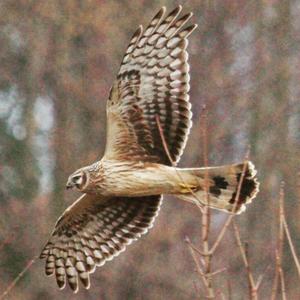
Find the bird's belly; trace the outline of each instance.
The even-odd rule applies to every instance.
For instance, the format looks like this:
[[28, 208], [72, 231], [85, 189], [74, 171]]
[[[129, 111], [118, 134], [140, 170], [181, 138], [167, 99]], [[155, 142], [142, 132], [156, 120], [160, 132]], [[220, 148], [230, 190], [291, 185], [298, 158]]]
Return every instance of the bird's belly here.
[[104, 180], [105, 188], [105, 195], [110, 196], [124, 196], [128, 197], [133, 196], [145, 196], [163, 194], [171, 194], [176, 193], [177, 189], [177, 183], [172, 179], [173, 175], [169, 174], [167, 169], [154, 166], [143, 168], [138, 168], [130, 170], [122, 170], [118, 172], [111, 173], [106, 175]]

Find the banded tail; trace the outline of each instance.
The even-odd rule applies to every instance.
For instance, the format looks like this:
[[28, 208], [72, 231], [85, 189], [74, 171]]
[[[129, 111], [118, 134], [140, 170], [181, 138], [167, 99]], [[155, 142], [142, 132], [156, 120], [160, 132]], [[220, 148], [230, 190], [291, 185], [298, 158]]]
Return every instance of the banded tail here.
[[[255, 168], [252, 162], [248, 161], [242, 163], [217, 167], [185, 169], [179, 169], [180, 171], [179, 175], [182, 177], [183, 185], [187, 185], [178, 196], [180, 198], [195, 203], [195, 201], [199, 201], [203, 205], [207, 205], [208, 202], [210, 207], [231, 213], [235, 213], [238, 214], [244, 211], [246, 207], [245, 205], [251, 202], [256, 196], [259, 190], [259, 182], [257, 181]], [[190, 185], [191, 181], [186, 182], [185, 179], [191, 178], [191, 175], [198, 180], [198, 186]], [[208, 190], [209, 200], [207, 201], [207, 197], [206, 190]], [[208, 188], [204, 187], [207, 183]]]

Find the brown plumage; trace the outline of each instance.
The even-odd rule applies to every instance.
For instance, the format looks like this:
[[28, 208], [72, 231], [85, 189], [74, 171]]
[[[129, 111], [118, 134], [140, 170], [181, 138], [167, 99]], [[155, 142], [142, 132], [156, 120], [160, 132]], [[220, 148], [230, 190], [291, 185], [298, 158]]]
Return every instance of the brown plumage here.
[[90, 284], [89, 274], [95, 271], [95, 266], [102, 266], [106, 261], [110, 260], [124, 250], [126, 246], [148, 231], [151, 227], [160, 207], [161, 200], [161, 196], [136, 197], [131, 199], [125, 197], [116, 198], [118, 197], [109, 198], [88, 194], [84, 194], [61, 216], [57, 222], [51, 238], [45, 247], [41, 254], [40, 258], [46, 258], [46, 275], [51, 275], [55, 274], [57, 283], [60, 288], [64, 288], [67, 282], [74, 292], [78, 292], [78, 280], [82, 283], [85, 288], [89, 288]]
[[[172, 194], [191, 202], [206, 205], [231, 213], [239, 213], [245, 209], [245, 205], [255, 197], [258, 190], [258, 183], [255, 177], [256, 172], [252, 163], [248, 161], [238, 164], [220, 167], [183, 169], [174, 167], [183, 152], [191, 126], [191, 105], [189, 101], [189, 70], [187, 48], [187, 39], [197, 25], [185, 25], [191, 17], [192, 13], [179, 17], [182, 8], [179, 6], [165, 17], [165, 7], [160, 10], [144, 31], [141, 25], [133, 36], [123, 58], [119, 73], [112, 87], [107, 104], [107, 141], [105, 154], [101, 161], [78, 170], [69, 177], [66, 188], [76, 187], [83, 195], [68, 208], [59, 219], [49, 240], [40, 256], [46, 259], [46, 275], [55, 275], [58, 286], [63, 289], [67, 282], [72, 290], [77, 292], [79, 280], [85, 288], [89, 288], [90, 284], [89, 274], [95, 271], [96, 266], [101, 266], [124, 250], [126, 246], [147, 232], [152, 225], [160, 207], [163, 194]], [[163, 141], [164, 140], [172, 161], [168, 157]], [[206, 190], [209, 190], [209, 201], [207, 204]]]

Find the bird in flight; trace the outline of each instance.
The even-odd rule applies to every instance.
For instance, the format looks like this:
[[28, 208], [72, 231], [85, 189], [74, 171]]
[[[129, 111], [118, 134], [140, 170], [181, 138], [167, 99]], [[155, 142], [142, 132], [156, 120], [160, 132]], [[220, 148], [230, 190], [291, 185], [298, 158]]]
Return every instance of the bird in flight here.
[[198, 25], [186, 25], [192, 16], [192, 13], [179, 16], [183, 7], [179, 6], [167, 15], [163, 6], [144, 30], [141, 25], [132, 37], [121, 64], [119, 72], [112, 86], [107, 103], [107, 136], [105, 153], [102, 159], [73, 173], [68, 179], [66, 188], [75, 188], [83, 194], [63, 214], [58, 220], [50, 238], [39, 257], [46, 259], [45, 271], [47, 275], [55, 275], [58, 286], [62, 289], [68, 284], [73, 291], [78, 292], [79, 280], [85, 288], [90, 288], [90, 274], [94, 272], [96, 267], [102, 265], [124, 251], [125, 247], [145, 233], [151, 228], [161, 206], [163, 194], [172, 194], [181, 199], [218, 209], [230, 213], [240, 213], [257, 194], [259, 185], [255, 177], [256, 173], [253, 164], [249, 161], [231, 165], [205, 168], [180, 168], [176, 167], [185, 146], [191, 126], [191, 105], [189, 101], [189, 71], [187, 47], [188, 43], [187, 39]]

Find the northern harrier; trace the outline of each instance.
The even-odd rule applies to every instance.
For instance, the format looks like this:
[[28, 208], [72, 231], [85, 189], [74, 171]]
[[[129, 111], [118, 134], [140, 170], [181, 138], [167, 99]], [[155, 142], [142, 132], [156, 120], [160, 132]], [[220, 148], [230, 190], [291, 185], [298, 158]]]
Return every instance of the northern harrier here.
[[[173, 194], [182, 199], [206, 205], [231, 213], [238, 213], [244, 210], [245, 204], [251, 202], [258, 190], [258, 183], [255, 177], [256, 172], [252, 163], [248, 161], [238, 164], [217, 167], [184, 169], [175, 167], [184, 149], [191, 126], [191, 105], [189, 101], [189, 70], [187, 48], [188, 42], [187, 38], [197, 26], [193, 25], [184, 26], [191, 17], [192, 13], [179, 17], [182, 8], [179, 6], [165, 17], [165, 7], [159, 11], [144, 31], [141, 25], [134, 34], [129, 44], [116, 79], [113, 84], [107, 104], [107, 139], [104, 157], [98, 162], [78, 170], [70, 176], [67, 182], [67, 188], [75, 188], [84, 194], [62, 214], [58, 220], [50, 239], [44, 248], [40, 257], [46, 259], [46, 275], [55, 275], [58, 286], [63, 289], [67, 282], [73, 291], [77, 292], [79, 279], [85, 288], [89, 288], [90, 284], [89, 274], [95, 271], [96, 266], [101, 266], [124, 250], [126, 246], [148, 231], [158, 213], [162, 200], [162, 194]], [[207, 202], [206, 190], [210, 191]]]

